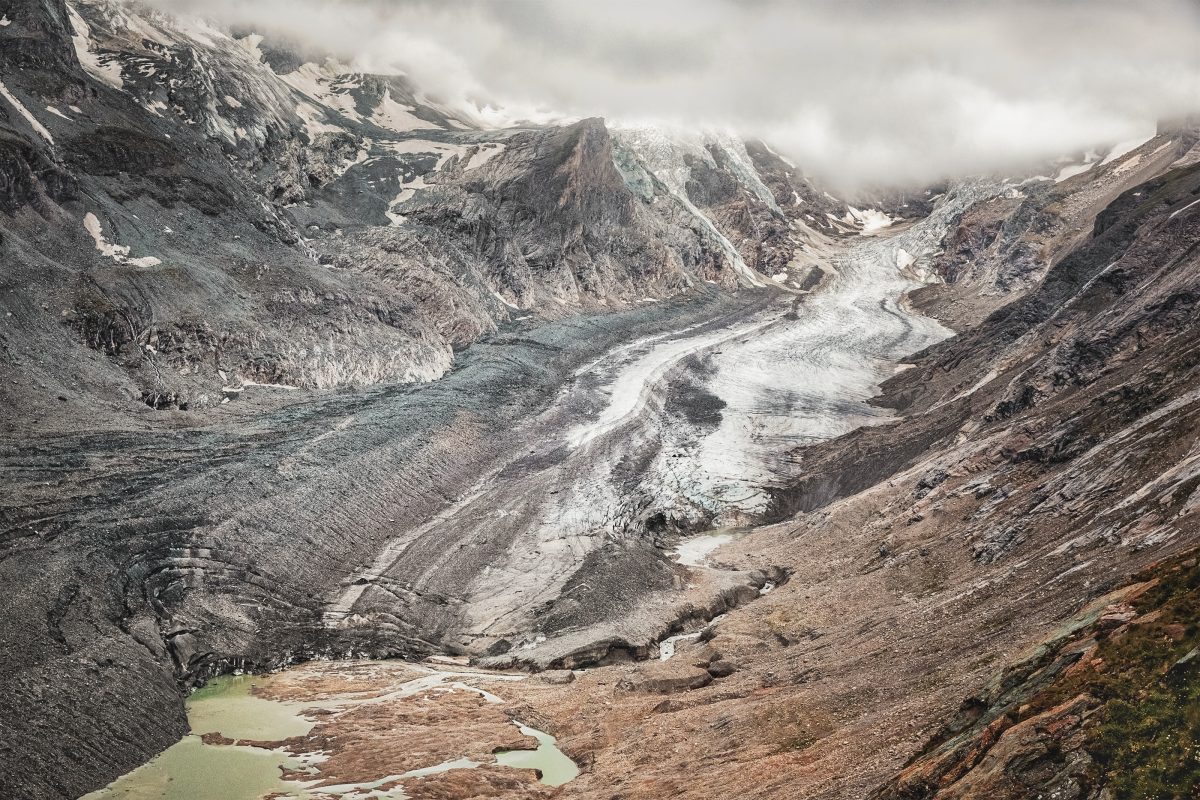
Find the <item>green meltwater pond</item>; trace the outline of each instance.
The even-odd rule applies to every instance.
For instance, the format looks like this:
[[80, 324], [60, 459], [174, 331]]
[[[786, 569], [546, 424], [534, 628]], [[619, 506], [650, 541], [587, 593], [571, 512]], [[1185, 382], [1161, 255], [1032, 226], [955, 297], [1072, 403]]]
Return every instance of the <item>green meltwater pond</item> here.
[[193, 734], [219, 733], [230, 739], [258, 741], [277, 741], [306, 734], [313, 728], [314, 722], [302, 716], [302, 704], [270, 700], [256, 696], [251, 692], [257, 677], [246, 675], [217, 678], [192, 694], [187, 703], [187, 717]]
[[202, 734], [217, 733], [231, 739], [274, 741], [307, 733], [314, 726], [291, 705], [255, 697], [251, 692], [253, 678], [249, 676], [232, 676], [214, 680], [187, 700], [188, 719], [193, 732], [151, 761], [104, 788], [85, 796], [82, 800], [234, 800], [258, 798], [273, 792], [290, 792], [300, 788], [297, 783], [282, 780], [281, 769], [304, 769], [304, 761], [279, 750], [247, 746], [204, 744]]
[[206, 745], [197, 735], [189, 735], [148, 763], [119, 779], [105, 788], [85, 796], [84, 800], [232, 800], [259, 798], [273, 792], [288, 792], [297, 788], [296, 784], [282, 781], [281, 768], [303, 766], [282, 752], [252, 747]]
[[539, 745], [536, 750], [512, 750], [496, 752], [496, 759], [499, 764], [522, 769], [536, 769], [540, 771], [542, 783], [557, 787], [574, 779], [579, 773], [579, 767], [557, 747], [555, 738], [548, 734], [518, 723], [521, 733], [538, 739]]
[[[251, 692], [258, 676], [231, 676], [215, 679], [187, 699], [187, 714], [192, 733], [151, 761], [80, 800], [258, 800], [267, 796], [305, 800], [334, 797], [402, 800], [407, 796], [401, 788], [382, 788], [400, 779], [421, 778], [454, 769], [472, 769], [482, 764], [463, 758], [396, 775], [387, 775], [369, 783], [317, 786], [319, 775], [314, 767], [326, 757], [319, 753], [290, 753], [284, 750], [250, 745], [245, 742], [275, 742], [306, 735], [316, 723], [303, 715], [310, 703], [266, 699]], [[539, 770], [541, 783], [558, 787], [578, 776], [579, 767], [558, 749], [553, 736], [516, 722], [521, 732], [538, 740], [537, 750], [511, 750], [496, 752], [495, 763], [513, 768]], [[219, 734], [226, 743], [202, 741], [204, 734]], [[409, 682], [414, 685], [434, 686], [428, 676]], [[296, 779], [297, 774], [312, 773], [312, 780]], [[397, 695], [408, 696], [403, 685]], [[285, 770], [293, 779], [284, 780]]]

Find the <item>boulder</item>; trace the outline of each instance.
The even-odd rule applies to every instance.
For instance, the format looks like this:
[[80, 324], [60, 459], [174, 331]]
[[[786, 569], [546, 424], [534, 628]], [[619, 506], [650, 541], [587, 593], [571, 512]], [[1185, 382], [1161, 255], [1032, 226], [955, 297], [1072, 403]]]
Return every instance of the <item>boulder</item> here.
[[722, 659], [713, 662], [707, 666], [707, 672], [714, 678], [723, 678], [731, 675], [738, 670], [738, 666], [734, 662]]
[[539, 673], [538, 678], [541, 682], [553, 685], [566, 685], [574, 682], [576, 675], [570, 670], [562, 669], [564, 670], [549, 670]]
[[703, 687], [712, 681], [712, 677], [707, 670], [690, 665], [667, 662], [657, 662], [640, 666], [620, 681], [617, 687], [629, 691], [665, 694], [686, 691]]

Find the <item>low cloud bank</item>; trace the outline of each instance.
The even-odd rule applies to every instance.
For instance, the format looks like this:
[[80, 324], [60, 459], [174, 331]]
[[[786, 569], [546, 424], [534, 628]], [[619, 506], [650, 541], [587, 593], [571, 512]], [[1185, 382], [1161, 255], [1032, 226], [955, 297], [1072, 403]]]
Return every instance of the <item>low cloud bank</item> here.
[[1057, 0], [990, 2], [979, 0], [604, 0], [174, 0], [152, 0], [160, 7], [281, 36], [370, 70], [407, 72], [422, 86], [450, 102], [472, 106], [491, 122], [597, 115], [621, 122], [726, 129], [766, 139], [809, 171], [845, 190], [872, 185], [918, 185], [952, 175], [1024, 166], [1046, 158], [1146, 135], [1157, 121], [1200, 111], [1200, 10], [1183, 0]]

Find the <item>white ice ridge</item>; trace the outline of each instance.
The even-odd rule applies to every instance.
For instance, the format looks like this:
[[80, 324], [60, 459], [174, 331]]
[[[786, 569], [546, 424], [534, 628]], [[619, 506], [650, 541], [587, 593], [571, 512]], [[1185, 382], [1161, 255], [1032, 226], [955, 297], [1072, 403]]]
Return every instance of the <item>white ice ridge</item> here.
[[130, 249], [128, 246], [113, 244], [107, 241], [103, 234], [101, 223], [94, 213], [88, 212], [84, 219], [84, 226], [95, 242], [96, 248], [103, 255], [112, 259], [118, 263], [138, 267], [147, 268], [159, 265], [161, 261], [157, 258], [152, 256], [137, 258], [129, 258]]
[[49, 143], [53, 145], [54, 140], [51, 134], [8, 89], [1, 81], [0, 83], [0, 95], [12, 105], [20, 115], [26, 119], [33, 129]]
[[874, 209], [858, 209], [850, 205], [844, 220], [847, 224], [861, 224], [861, 235], [869, 235], [877, 231], [891, 226], [895, 220], [884, 212]]
[[119, 60], [112, 58], [105, 61], [93, 50], [90, 36], [91, 28], [79, 13], [72, 6], [68, 5], [70, 20], [73, 31], [73, 45], [80, 63], [89, 74], [101, 81], [117, 89], [123, 89], [122, 66]]
[[685, 358], [736, 337], [748, 334], [772, 324], [776, 320], [769, 318], [752, 324], [697, 337], [669, 341], [656, 345], [630, 367], [619, 374], [612, 386], [608, 404], [596, 420], [578, 425], [566, 437], [571, 449], [579, 448], [636, 417], [645, 406], [656, 383], [669, 370]]

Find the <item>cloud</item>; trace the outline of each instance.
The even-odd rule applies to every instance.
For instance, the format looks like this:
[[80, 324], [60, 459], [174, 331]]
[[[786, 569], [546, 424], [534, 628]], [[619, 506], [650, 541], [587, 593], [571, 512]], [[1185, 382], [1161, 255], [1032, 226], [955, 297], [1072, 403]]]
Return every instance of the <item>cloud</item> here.
[[289, 38], [378, 71], [401, 70], [448, 101], [488, 106], [497, 121], [539, 111], [571, 116], [605, 116], [609, 120], [728, 130], [763, 138], [820, 177], [842, 187], [923, 183], [951, 175], [1023, 166], [1046, 158], [1136, 137], [1159, 120], [1200, 110], [1200, 12], [1185, 0], [872, 0], [340, 0], [155, 0], [156, 4]]

